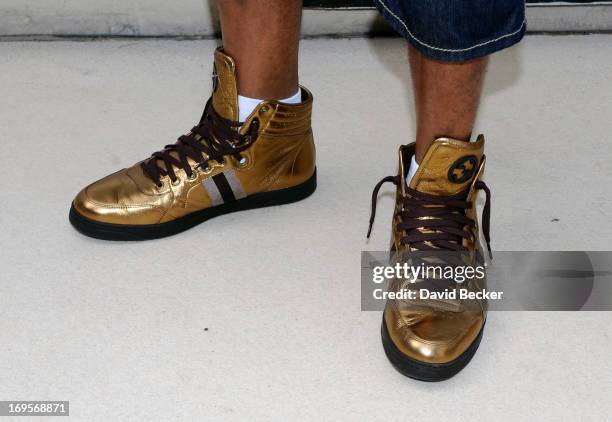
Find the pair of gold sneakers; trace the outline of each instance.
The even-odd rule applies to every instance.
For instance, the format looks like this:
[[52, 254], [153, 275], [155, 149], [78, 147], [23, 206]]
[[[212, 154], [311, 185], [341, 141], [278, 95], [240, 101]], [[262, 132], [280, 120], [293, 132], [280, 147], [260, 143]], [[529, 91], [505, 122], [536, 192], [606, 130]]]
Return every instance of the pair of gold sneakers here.
[[[219, 48], [215, 53], [213, 93], [198, 124], [176, 142], [129, 168], [118, 171], [84, 188], [72, 202], [69, 218], [74, 227], [85, 235], [105, 240], [141, 240], [158, 238], [176, 234], [215, 216], [231, 212], [298, 201], [307, 197], [316, 189], [315, 149], [311, 127], [312, 94], [301, 86], [302, 102], [294, 105], [271, 101], [262, 101], [244, 122], [238, 122], [238, 99], [235, 62]], [[407, 166], [414, 152], [414, 144], [400, 147], [399, 174], [385, 178], [375, 187], [373, 211], [378, 190], [383, 182], [388, 181], [397, 185], [396, 204], [392, 228], [394, 251], [439, 249], [478, 253], [480, 249], [474, 203], [477, 190], [487, 188], [480, 180], [484, 166], [483, 136], [471, 143], [443, 138], [434, 141], [409, 186], [405, 181]], [[385, 309], [382, 327], [383, 344], [387, 355], [396, 368], [406, 375], [421, 380], [436, 381], [451, 377], [467, 364], [478, 347], [485, 321], [486, 302], [475, 308], [457, 304], [453, 307], [431, 304], [414, 307], [407, 301], [389, 300]], [[395, 280], [391, 289], [402, 289], [402, 280]], [[488, 233], [488, 214], [483, 227]]]

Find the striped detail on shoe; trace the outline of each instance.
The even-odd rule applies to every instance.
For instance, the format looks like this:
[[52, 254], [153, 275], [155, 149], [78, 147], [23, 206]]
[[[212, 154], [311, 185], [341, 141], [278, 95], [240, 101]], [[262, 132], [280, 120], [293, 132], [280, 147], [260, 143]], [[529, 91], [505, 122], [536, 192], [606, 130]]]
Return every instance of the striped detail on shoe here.
[[210, 198], [213, 206], [215, 206], [230, 202], [246, 197], [246, 195], [238, 177], [233, 170], [228, 170], [206, 179], [202, 183]]

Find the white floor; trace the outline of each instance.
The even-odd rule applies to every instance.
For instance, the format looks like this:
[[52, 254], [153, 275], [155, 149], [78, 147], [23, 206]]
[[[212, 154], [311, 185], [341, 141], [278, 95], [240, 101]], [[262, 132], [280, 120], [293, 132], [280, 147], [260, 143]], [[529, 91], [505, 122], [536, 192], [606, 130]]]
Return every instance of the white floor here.
[[[365, 242], [372, 186], [395, 170], [397, 145], [411, 141], [414, 125], [403, 43], [399, 39], [308, 40], [302, 43], [301, 81], [316, 93], [314, 124], [318, 145], [319, 190], [300, 204], [226, 216], [169, 239], [139, 243], [108, 243], [83, 237], [72, 229], [66, 218], [71, 199], [83, 185], [145, 157], [192, 127], [209, 93], [213, 41], [136, 41], [0, 43], [0, 141], [2, 146], [0, 220], [0, 399], [5, 400], [70, 400], [72, 421], [386, 420], [565, 420], [598, 421], [610, 419], [612, 387], [612, 313], [491, 313], [482, 346], [471, 364], [459, 375], [446, 383], [428, 384], [405, 379], [388, 364], [380, 344], [380, 312], [360, 312], [360, 251], [385, 249], [389, 236], [392, 195], [382, 195], [372, 240]], [[489, 135], [487, 183], [493, 190], [493, 245], [496, 250], [611, 250], [612, 35], [593, 36], [530, 36], [517, 48], [502, 52], [492, 59], [478, 129]]]

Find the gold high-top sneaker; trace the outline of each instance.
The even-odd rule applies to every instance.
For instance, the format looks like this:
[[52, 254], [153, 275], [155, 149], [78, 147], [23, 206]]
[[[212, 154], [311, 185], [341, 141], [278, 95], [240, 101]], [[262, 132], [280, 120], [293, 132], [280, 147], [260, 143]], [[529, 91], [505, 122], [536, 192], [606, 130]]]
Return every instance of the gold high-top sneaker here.
[[297, 201], [309, 196], [316, 189], [315, 150], [311, 125], [312, 94], [301, 86], [302, 102], [293, 106], [275, 101], [262, 101], [244, 122], [238, 122], [238, 107], [235, 62], [219, 48], [214, 58], [213, 92], [199, 124], [176, 142], [141, 162], [112, 174], [84, 188], [73, 201], [70, 212], [70, 222], [83, 234], [97, 238], [113, 240], [135, 240], [159, 238], [180, 232], [213, 217], [230, 212]]
[[[490, 191], [481, 180], [485, 162], [483, 153], [484, 138], [481, 134], [475, 142], [464, 142], [447, 138], [439, 138], [431, 145], [409, 185], [405, 181], [415, 144], [401, 146], [399, 152], [399, 175], [386, 177], [375, 188], [373, 195], [373, 211], [370, 223], [370, 230], [374, 218], [376, 196], [381, 185], [388, 181], [397, 185], [396, 202], [392, 227], [392, 259], [415, 264], [437, 264], [441, 269], [445, 262], [454, 261], [453, 269], [464, 264], [475, 268], [483, 262], [475, 206], [477, 190], [485, 190], [486, 200], [483, 212], [483, 231], [490, 254], [489, 237]], [[389, 289], [395, 293], [412, 290], [415, 296], [388, 300], [382, 322], [382, 338], [385, 351], [392, 364], [403, 374], [416, 379], [428, 381], [439, 381], [452, 377], [469, 362], [479, 345], [486, 317], [487, 300], [460, 299], [459, 288], [470, 292], [481, 292], [486, 286], [484, 272], [480, 278], [474, 276], [459, 283], [454, 280], [426, 279], [392, 279]], [[457, 297], [429, 297], [421, 293], [421, 289], [431, 291], [433, 285], [440, 291], [456, 292]]]

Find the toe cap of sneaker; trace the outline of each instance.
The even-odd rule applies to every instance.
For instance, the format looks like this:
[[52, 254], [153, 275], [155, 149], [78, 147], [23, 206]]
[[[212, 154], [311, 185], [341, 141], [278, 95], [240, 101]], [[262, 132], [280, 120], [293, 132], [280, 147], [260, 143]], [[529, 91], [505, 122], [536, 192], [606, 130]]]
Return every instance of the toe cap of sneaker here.
[[73, 209], [84, 217], [97, 222], [115, 224], [133, 225], [154, 224], [158, 223], [164, 214], [165, 195], [151, 195], [142, 191], [124, 169], [108, 176], [86, 187], [78, 193], [73, 202]]
[[395, 311], [387, 307], [384, 315], [389, 337], [399, 351], [411, 359], [421, 362], [432, 364], [443, 364], [453, 361], [463, 354], [477, 337], [484, 323], [484, 315], [472, 312], [458, 313], [454, 314], [443, 312], [418, 312], [413, 315], [407, 315]]

